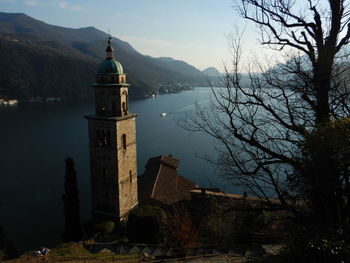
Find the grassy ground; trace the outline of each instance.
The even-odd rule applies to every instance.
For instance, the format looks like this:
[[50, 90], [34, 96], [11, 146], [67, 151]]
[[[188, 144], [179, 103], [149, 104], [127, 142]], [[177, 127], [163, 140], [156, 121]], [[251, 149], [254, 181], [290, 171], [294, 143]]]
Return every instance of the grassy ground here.
[[85, 262], [83, 263], [103, 262], [107, 263], [118, 262], [138, 262], [138, 255], [115, 255], [110, 252], [99, 253], [93, 254], [88, 251], [81, 243], [67, 243], [59, 246], [59, 247], [52, 249], [50, 255], [44, 256], [33, 256], [31, 251], [17, 259], [2, 261], [5, 263], [39, 263], [43, 262], [52, 263], [59, 262], [80, 263]]
[[[83, 243], [70, 243], [62, 244], [56, 248], [53, 248], [51, 252], [48, 256], [33, 256], [31, 251], [17, 259], [5, 261], [0, 261], [4, 263], [103, 263], [115, 263], [119, 262], [128, 263], [135, 263], [139, 262], [139, 255], [116, 255], [111, 252], [106, 251], [106, 252], [92, 254], [89, 250], [89, 246], [88, 242], [85, 242], [85, 248]], [[258, 259], [248, 259], [244, 257], [234, 257], [227, 255], [222, 255], [211, 257], [199, 257], [189, 258], [180, 262], [220, 262], [241, 263], [245, 262], [264, 263], [286, 263], [291, 262], [287, 255], [282, 254], [275, 256], [268, 256]]]

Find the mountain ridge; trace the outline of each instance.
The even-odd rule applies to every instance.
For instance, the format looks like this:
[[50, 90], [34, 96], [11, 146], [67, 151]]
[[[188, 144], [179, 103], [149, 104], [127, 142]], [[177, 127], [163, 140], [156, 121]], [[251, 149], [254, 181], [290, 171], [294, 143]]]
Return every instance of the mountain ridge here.
[[218, 71], [215, 67], [209, 67], [207, 68], [202, 71], [203, 73], [204, 74], [209, 77], [218, 77], [222, 75], [222, 73]]
[[[0, 12], [0, 58], [3, 63], [0, 67], [0, 91], [4, 97], [18, 97], [22, 99], [28, 99], [32, 97], [48, 97], [57, 96], [64, 99], [92, 97], [93, 93], [90, 84], [94, 79], [98, 64], [104, 59], [104, 52], [108, 35], [102, 31], [90, 26], [74, 29], [49, 24], [31, 17], [23, 13], [8, 13]], [[202, 72], [186, 62], [169, 58], [156, 58], [142, 55], [127, 42], [113, 37], [112, 44], [116, 51], [116, 57], [122, 64], [128, 77], [128, 82], [133, 85], [130, 91], [131, 96], [145, 96], [167, 92], [177, 92], [192, 86], [203, 86], [207, 84]], [[12, 88], [3, 84], [8, 82], [13, 78]]]

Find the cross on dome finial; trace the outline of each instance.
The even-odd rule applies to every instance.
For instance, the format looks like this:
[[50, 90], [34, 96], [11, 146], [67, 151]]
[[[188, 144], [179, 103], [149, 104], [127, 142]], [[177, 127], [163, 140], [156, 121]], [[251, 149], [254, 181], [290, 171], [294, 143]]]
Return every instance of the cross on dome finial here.
[[106, 50], [106, 59], [113, 59], [114, 57], [114, 50], [112, 46], [111, 45], [111, 39], [112, 39], [110, 34], [110, 30], [108, 30], [108, 44]]

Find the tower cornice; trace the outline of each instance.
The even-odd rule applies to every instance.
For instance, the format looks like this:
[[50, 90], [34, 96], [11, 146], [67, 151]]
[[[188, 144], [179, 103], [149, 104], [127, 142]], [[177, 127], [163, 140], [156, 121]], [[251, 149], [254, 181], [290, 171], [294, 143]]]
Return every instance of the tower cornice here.
[[126, 83], [92, 83], [91, 85], [94, 87], [100, 87], [98, 86], [105, 87], [127, 87], [131, 86], [130, 84]]
[[135, 118], [139, 116], [140, 115], [136, 114], [129, 113], [128, 115], [120, 116], [114, 116], [112, 117], [108, 116], [90, 115], [84, 117], [87, 119], [103, 120], [106, 121], [119, 121], [128, 119], [133, 118]]

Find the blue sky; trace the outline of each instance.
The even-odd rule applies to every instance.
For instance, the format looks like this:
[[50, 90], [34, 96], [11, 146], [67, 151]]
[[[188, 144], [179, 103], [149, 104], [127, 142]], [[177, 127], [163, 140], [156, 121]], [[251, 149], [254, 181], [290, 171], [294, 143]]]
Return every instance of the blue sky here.
[[245, 26], [248, 39], [244, 45], [252, 48], [257, 47], [255, 29], [246, 24], [232, 9], [233, 0], [107, 0], [28, 0], [0, 0], [0, 11], [7, 12], [22, 12], [50, 24], [74, 28], [93, 26], [107, 33], [109, 28], [112, 35], [128, 42], [136, 49], [143, 54], [155, 57], [166, 56], [185, 61], [202, 70], [210, 66], [214, 66], [222, 72], [224, 64], [229, 64], [230, 60], [228, 40], [226, 36], [237, 26], [241, 29]]

